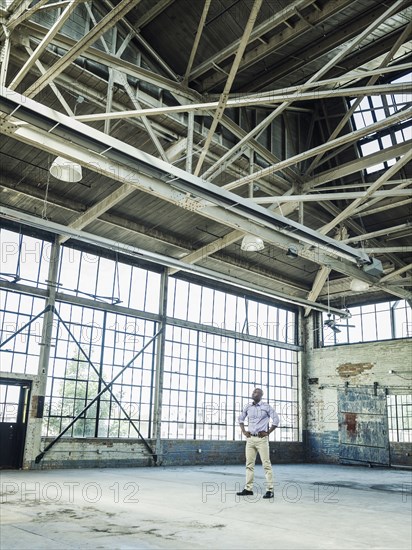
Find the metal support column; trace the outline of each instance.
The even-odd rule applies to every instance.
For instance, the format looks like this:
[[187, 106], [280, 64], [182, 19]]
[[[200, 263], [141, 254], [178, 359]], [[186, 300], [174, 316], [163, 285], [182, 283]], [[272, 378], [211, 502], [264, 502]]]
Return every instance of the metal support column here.
[[[48, 297], [46, 303], [46, 310], [44, 314], [43, 321], [38, 368], [39, 387], [38, 392], [38, 399], [44, 403], [46, 391], [53, 328], [55, 299], [57, 287], [57, 281], [60, 253], [60, 246], [56, 238], [51, 247], [49, 268], [48, 275]], [[38, 424], [35, 431], [35, 443], [34, 448], [40, 449], [41, 443], [41, 432], [43, 417], [43, 411], [38, 409], [37, 414]]]
[[155, 385], [154, 390], [155, 394], [154, 399], [154, 418], [153, 437], [155, 440], [155, 451], [158, 456], [161, 456], [161, 421], [162, 405], [163, 389], [164, 367], [165, 344], [166, 334], [167, 295], [168, 285], [168, 273], [166, 269], [162, 275], [161, 283], [159, 311], [161, 318], [159, 327], [162, 332], [161, 333], [158, 342], [156, 358], [156, 362]]

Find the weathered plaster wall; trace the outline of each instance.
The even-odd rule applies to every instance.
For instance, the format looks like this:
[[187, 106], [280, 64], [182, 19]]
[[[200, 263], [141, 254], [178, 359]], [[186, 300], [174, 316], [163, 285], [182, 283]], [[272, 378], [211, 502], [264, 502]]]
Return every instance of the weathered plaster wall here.
[[[339, 459], [338, 389], [346, 387], [373, 387], [375, 382], [389, 393], [412, 394], [412, 339], [400, 340], [375, 342], [314, 349], [309, 344], [303, 357], [304, 365], [304, 393], [306, 405], [305, 412], [304, 438], [306, 449], [306, 456], [308, 461], [336, 463]], [[392, 464], [412, 465], [410, 444], [390, 444]]]

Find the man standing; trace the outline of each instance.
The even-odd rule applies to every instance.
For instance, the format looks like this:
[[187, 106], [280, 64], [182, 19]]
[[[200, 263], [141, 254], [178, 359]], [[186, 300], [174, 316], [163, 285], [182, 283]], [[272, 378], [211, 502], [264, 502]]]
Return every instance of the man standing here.
[[[236, 494], [242, 496], [253, 495], [254, 470], [257, 453], [259, 453], [265, 473], [267, 490], [263, 498], [268, 499], [273, 498], [273, 476], [270, 458], [269, 443], [269, 435], [275, 430], [279, 423], [279, 416], [269, 404], [262, 402], [263, 391], [259, 388], [255, 388], [252, 394], [252, 398], [253, 402], [246, 405], [238, 419], [242, 432], [247, 437], [246, 448], [246, 484], [244, 490]], [[244, 421], [248, 416], [248, 430], [245, 430]], [[269, 421], [271, 418], [272, 424], [269, 429]]]

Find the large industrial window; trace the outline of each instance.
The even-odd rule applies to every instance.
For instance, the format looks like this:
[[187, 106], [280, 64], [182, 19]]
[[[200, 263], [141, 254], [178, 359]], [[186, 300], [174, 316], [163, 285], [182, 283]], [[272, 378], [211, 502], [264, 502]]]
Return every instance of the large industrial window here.
[[412, 337], [412, 310], [409, 304], [404, 300], [399, 300], [348, 308], [351, 317], [344, 319], [333, 318], [336, 323], [333, 327], [329, 327], [325, 322], [329, 319], [328, 315], [324, 313], [320, 315], [321, 321], [319, 328], [321, 346], [331, 346], [341, 344], [345, 344]]
[[86, 252], [64, 247], [62, 251], [59, 272], [59, 290], [65, 293], [88, 297], [98, 301], [114, 304], [120, 304], [136, 310], [158, 313], [160, 289], [160, 274], [158, 273]]
[[221, 329], [234, 331], [241, 334], [257, 336], [284, 343], [296, 344], [297, 337], [296, 332], [296, 312], [258, 301], [246, 296], [239, 296], [182, 280], [171, 278], [168, 287], [168, 315], [175, 318], [199, 323]]
[[30, 323], [33, 318], [44, 310], [45, 302], [43, 298], [34, 297], [11, 291], [0, 290], [0, 343], [9, 340], [0, 350], [0, 360], [2, 372], [37, 375], [40, 349], [42, 326], [42, 317]]
[[393, 442], [410, 443], [412, 442], [412, 395], [389, 395], [387, 398], [389, 433], [389, 441]]
[[[261, 331], [268, 335], [271, 329], [278, 339], [295, 338], [295, 313], [252, 301], [252, 306], [248, 309], [256, 312], [262, 305], [263, 319], [254, 315], [247, 317], [244, 298], [183, 281], [176, 280], [169, 288], [169, 314], [185, 320], [205, 323], [194, 329], [174, 325], [167, 327], [166, 337], [161, 435], [166, 438], [229, 439], [241, 439], [237, 418], [245, 404], [250, 401], [250, 395], [253, 387], [258, 386], [264, 390], [264, 399], [273, 405], [281, 416], [281, 428], [275, 432], [276, 440], [299, 440], [298, 410], [298, 372], [296, 351], [250, 340], [246, 328], [248, 319], [252, 319], [254, 331], [262, 325]], [[207, 333], [208, 325], [235, 331], [240, 334], [237, 338], [225, 334], [223, 329], [217, 334]], [[193, 296], [195, 304], [193, 309], [187, 305]], [[225, 320], [224, 309], [225, 305], [230, 308]], [[205, 301], [206, 315], [200, 306]], [[269, 311], [275, 322], [270, 322]]]
[[[116, 257], [109, 258], [64, 246], [60, 250], [56, 307], [53, 324], [42, 435], [55, 437], [77, 417], [76, 422], [65, 432], [65, 437], [138, 437], [134, 424], [144, 437], [153, 437], [154, 401], [158, 345], [153, 344], [137, 357], [138, 353], [157, 331], [162, 320], [159, 310], [161, 287], [161, 273], [126, 263]], [[266, 300], [224, 291], [174, 278], [169, 279], [161, 421], [161, 437], [233, 440], [240, 438], [237, 418], [255, 386], [263, 387], [265, 400], [272, 404], [281, 416], [281, 428], [274, 433], [277, 440], [299, 440], [298, 403], [297, 312]], [[3, 258], [7, 259], [1, 283], [0, 343], [12, 337], [1, 350], [1, 368], [4, 372], [38, 375], [43, 317], [34, 318], [44, 310], [50, 253], [50, 242], [5, 230], [2, 234]], [[113, 385], [112, 392], [106, 391], [84, 412], [86, 407], [125, 365], [129, 365]], [[28, 323], [27, 327], [16, 336], [15, 332]]]
[[150, 437], [152, 424], [154, 357], [153, 349], [148, 348], [136, 359], [134, 358], [155, 333], [156, 323], [137, 318], [80, 306], [65, 304], [56, 304], [60, 316], [55, 320], [46, 397], [46, 420], [43, 426], [43, 435], [57, 435], [69, 424], [104, 387], [101, 377], [107, 385], [127, 364], [128, 367], [112, 386], [112, 391], [107, 390], [75, 423], [66, 435], [81, 437], [138, 437], [137, 433], [126, 416], [130, 418], [145, 437]]
[[50, 257], [51, 243], [46, 241], [11, 231], [2, 228], [0, 231], [0, 247], [1, 265], [0, 280], [11, 282], [19, 282], [31, 286], [45, 288], [48, 273]]
[[[406, 93], [390, 94], [375, 96], [365, 97], [356, 109], [353, 115], [353, 119], [356, 129], [360, 129], [386, 118], [407, 107], [412, 100], [412, 95]], [[396, 128], [392, 127], [371, 134], [360, 140], [359, 145], [361, 156], [366, 156], [379, 151], [404, 142], [412, 138], [412, 121], [408, 120], [398, 124]], [[385, 169], [395, 163], [396, 159], [392, 158], [380, 163], [370, 166], [366, 169], [366, 173], [371, 173]], [[395, 83], [410, 83], [412, 78], [412, 74], [410, 73], [392, 81]], [[357, 100], [352, 100], [352, 104]]]

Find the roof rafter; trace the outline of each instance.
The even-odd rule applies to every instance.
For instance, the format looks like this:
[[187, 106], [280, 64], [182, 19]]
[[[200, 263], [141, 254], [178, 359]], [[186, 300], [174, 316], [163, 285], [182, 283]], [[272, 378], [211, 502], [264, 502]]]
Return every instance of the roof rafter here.
[[230, 71], [213, 118], [211, 124], [208, 134], [194, 171], [195, 176], [199, 175], [201, 169], [217, 127], [224, 113], [229, 93], [236, 75], [237, 70], [246, 47], [249, 41], [251, 33], [262, 4], [263, 0], [255, 0], [252, 8], [241, 39]]
[[85, 51], [108, 30], [112, 27], [134, 7], [142, 0], [121, 0], [121, 2], [112, 10], [94, 27], [64, 55], [43, 75], [24, 92], [27, 97], [34, 97], [51, 81], [62, 72], [79, 56]]
[[[295, 14], [295, 9], [298, 8], [302, 9], [314, 3], [315, 0], [294, 0], [289, 6], [279, 11], [266, 21], [255, 28], [250, 35], [250, 41], [253, 41], [280, 25], [286, 20]], [[228, 46], [194, 68], [190, 75], [190, 80], [196, 79], [211, 69], [215, 68], [216, 64], [236, 54], [240, 44], [240, 39], [233, 42]]]
[[[412, 22], [409, 22], [402, 34], [396, 41], [391, 49], [381, 62], [380, 68], [383, 68], [387, 66], [393, 58], [400, 46], [409, 38], [412, 28]], [[327, 141], [329, 141], [337, 137], [357, 108], [360, 104], [364, 96], [359, 96], [345, 114], [339, 123], [330, 135]], [[311, 173], [316, 167], [324, 154], [318, 154], [307, 169], [307, 173]], [[367, 86], [374, 86], [380, 77], [378, 74], [373, 76], [367, 81]]]

